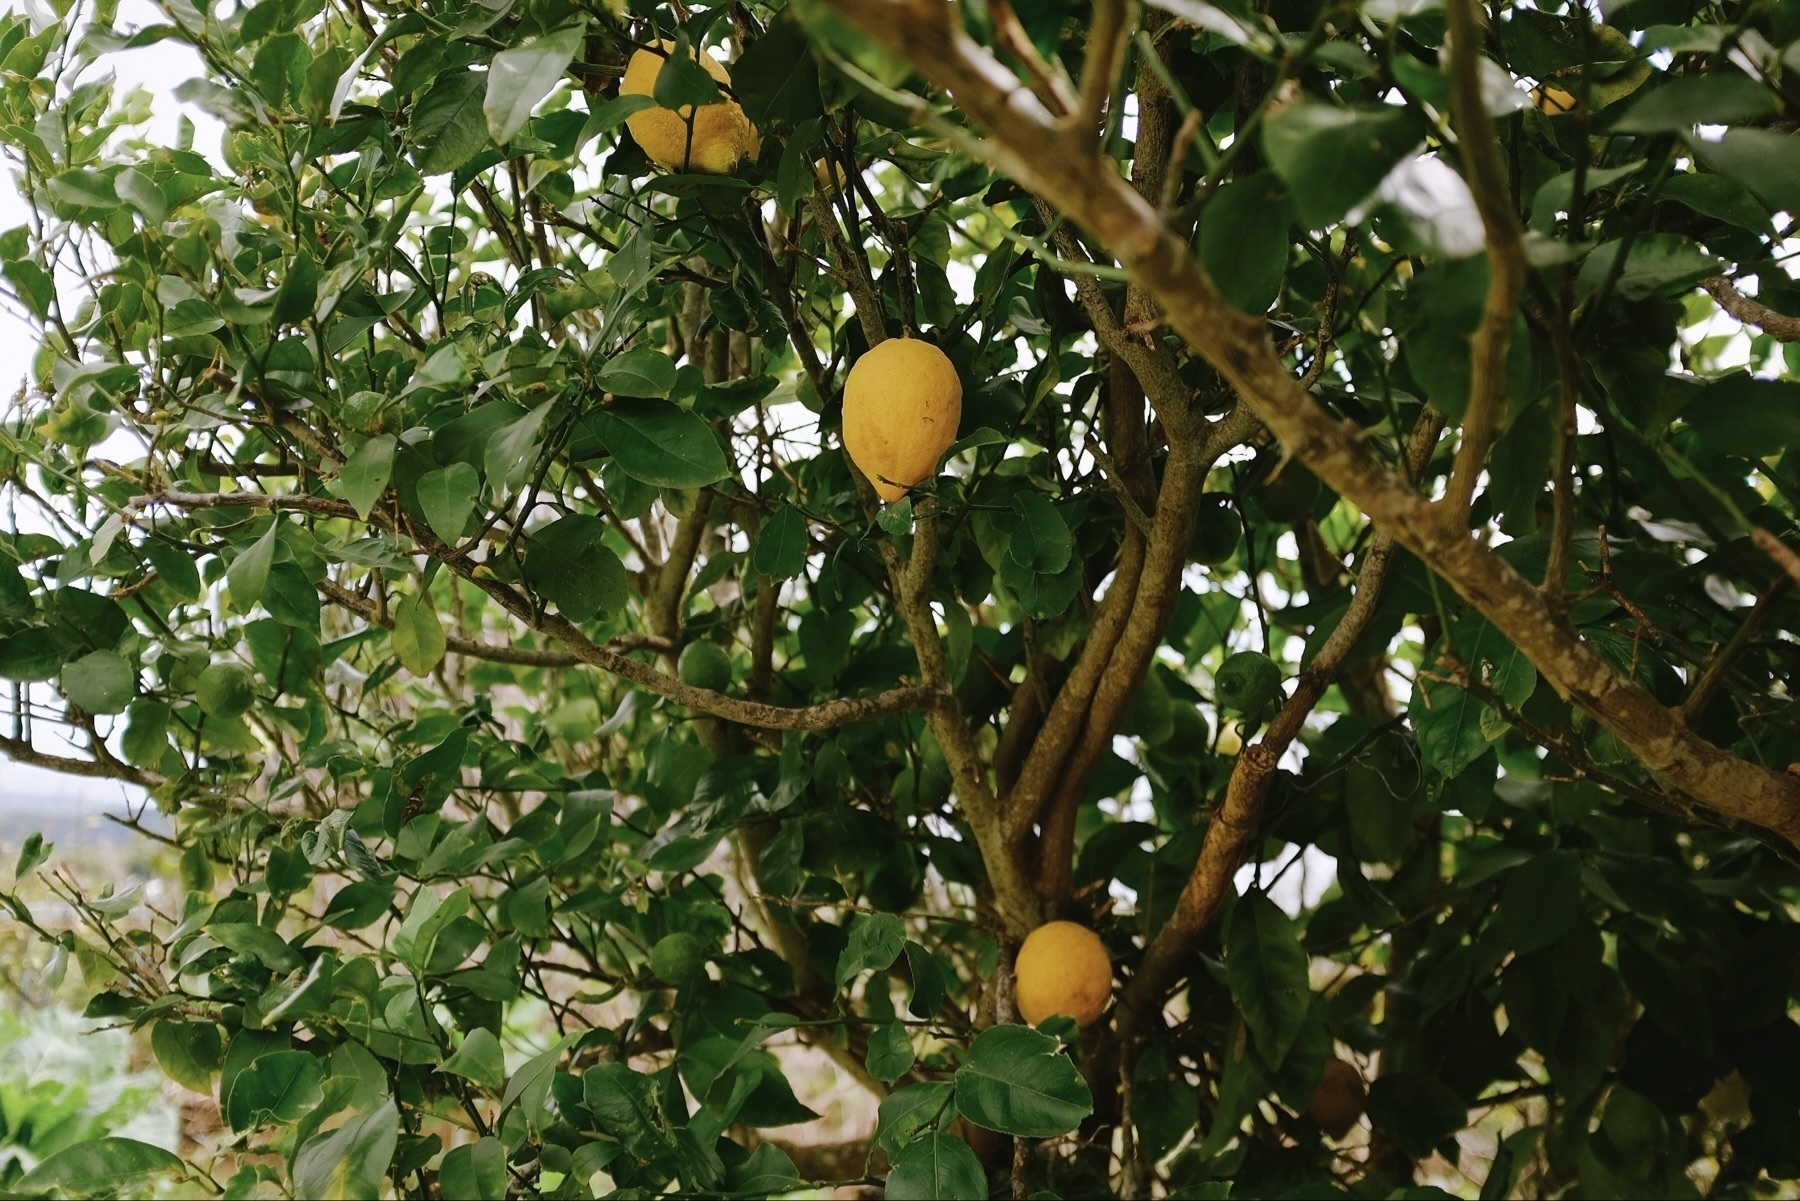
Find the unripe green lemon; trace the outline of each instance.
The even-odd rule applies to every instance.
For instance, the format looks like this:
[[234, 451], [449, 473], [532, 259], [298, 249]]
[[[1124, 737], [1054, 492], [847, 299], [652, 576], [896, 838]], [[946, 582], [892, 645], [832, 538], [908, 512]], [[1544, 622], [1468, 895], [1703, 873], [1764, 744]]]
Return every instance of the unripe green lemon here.
[[1279, 696], [1282, 677], [1281, 669], [1267, 656], [1257, 652], [1246, 651], [1233, 654], [1225, 660], [1215, 675], [1215, 698], [1223, 711], [1248, 715], [1260, 712]]
[[1282, 523], [1300, 522], [1308, 517], [1320, 494], [1321, 484], [1317, 476], [1298, 461], [1291, 460], [1278, 466], [1251, 488], [1250, 496], [1255, 505], [1269, 520]]
[[677, 676], [684, 684], [713, 691], [725, 691], [733, 681], [730, 658], [726, 651], [716, 643], [703, 640], [691, 643], [682, 651], [677, 664]]
[[672, 985], [680, 986], [695, 978], [703, 971], [707, 959], [705, 942], [691, 933], [678, 932], [667, 935], [655, 944], [650, 955], [651, 968], [656, 977]]
[[248, 711], [255, 700], [254, 675], [248, 667], [233, 662], [218, 662], [209, 666], [199, 675], [195, 688], [196, 699], [202, 711], [209, 716], [222, 719], [235, 718]]
[[1242, 533], [1241, 523], [1229, 493], [1205, 493], [1200, 499], [1189, 551], [1189, 560], [1208, 566], [1215, 566], [1228, 560], [1236, 553]]

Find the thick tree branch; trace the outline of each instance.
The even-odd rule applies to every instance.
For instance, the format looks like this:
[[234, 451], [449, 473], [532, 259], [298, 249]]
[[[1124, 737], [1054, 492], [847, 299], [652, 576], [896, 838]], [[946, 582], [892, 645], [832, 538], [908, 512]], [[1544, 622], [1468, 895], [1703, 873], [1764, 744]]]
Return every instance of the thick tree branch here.
[[1449, 529], [1431, 504], [1367, 450], [1362, 429], [1331, 416], [1294, 380], [1272, 350], [1263, 319], [1233, 309], [1156, 211], [1085, 143], [1066, 135], [1028, 89], [948, 19], [952, 10], [931, 0], [831, 0], [832, 7], [955, 95], [960, 107], [993, 135], [983, 146], [988, 159], [1027, 186], [1041, 192], [1089, 229], [1160, 302], [1172, 326], [1218, 369], [1289, 451], [1428, 565], [1524, 652], [1554, 689], [1613, 733], [1652, 773], [1730, 818], [1763, 827], [1800, 846], [1800, 778], [1741, 760], [1688, 730], [1644, 689], [1618, 671], [1567, 628], [1534, 587], [1464, 528]]
[[1004, 837], [999, 802], [993, 791], [979, 748], [950, 686], [944, 648], [929, 599], [938, 553], [938, 519], [934, 505], [926, 504], [916, 521], [911, 557], [903, 562], [892, 540], [882, 542], [882, 552], [895, 586], [898, 608], [920, 664], [921, 680], [934, 702], [926, 711], [927, 723], [944, 754], [962, 809], [975, 835], [995, 896], [997, 909], [1008, 932], [1020, 937], [1038, 924], [1040, 916], [1017, 856]]
[[1744, 296], [1731, 281], [1723, 277], [1713, 277], [1701, 281], [1699, 286], [1711, 296], [1725, 312], [1743, 323], [1758, 326], [1778, 342], [1787, 343], [1800, 341], [1800, 319], [1779, 312], [1751, 297]]
[[1490, 277], [1480, 324], [1473, 336], [1467, 410], [1463, 419], [1462, 439], [1443, 503], [1443, 522], [1449, 530], [1465, 530], [1476, 482], [1483, 470], [1506, 392], [1508, 348], [1518, 300], [1527, 272], [1521, 229], [1513, 207], [1493, 130], [1482, 97], [1482, 31], [1476, 0], [1447, 0], [1453, 78], [1452, 105], [1459, 137], [1458, 149], [1483, 222], [1488, 251]]

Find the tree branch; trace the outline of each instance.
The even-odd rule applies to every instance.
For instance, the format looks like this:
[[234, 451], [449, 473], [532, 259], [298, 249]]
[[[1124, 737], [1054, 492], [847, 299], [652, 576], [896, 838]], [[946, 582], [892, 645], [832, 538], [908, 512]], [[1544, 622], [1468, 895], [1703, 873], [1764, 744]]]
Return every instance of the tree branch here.
[[[1374, 616], [1396, 542], [1386, 531], [1378, 531], [1371, 541], [1349, 605], [1259, 742], [1242, 750], [1234, 767], [1223, 802], [1212, 814], [1200, 854], [1174, 910], [1151, 944], [1125, 995], [1120, 1011], [1121, 1033], [1146, 1025], [1158, 1011], [1171, 974], [1188, 958], [1228, 892], [1261, 819], [1262, 802], [1280, 760], [1331, 683], [1337, 671]], [[1408, 468], [1415, 477], [1421, 472], [1444, 427], [1443, 415], [1428, 407], [1416, 422], [1407, 449]]]
[[1783, 343], [1800, 342], [1800, 319], [1778, 312], [1754, 298], [1745, 296], [1739, 292], [1731, 281], [1723, 277], [1713, 277], [1701, 281], [1699, 286], [1711, 296], [1726, 313], [1743, 323], [1758, 326], [1777, 341]]
[[1508, 348], [1518, 300], [1527, 272], [1522, 236], [1499, 157], [1499, 149], [1482, 97], [1482, 37], [1476, 0], [1447, 0], [1452, 66], [1452, 106], [1459, 136], [1458, 147], [1485, 229], [1490, 275], [1481, 321], [1473, 336], [1468, 401], [1460, 444], [1443, 503], [1443, 522], [1448, 529], [1466, 529], [1469, 510], [1477, 480], [1483, 470], [1506, 391]]
[[[571, 651], [535, 649], [496, 645], [446, 633], [446, 647], [449, 652], [483, 660], [529, 667], [562, 668], [578, 665], [582, 660]], [[373, 600], [359, 595], [326, 578], [315, 586], [331, 602], [356, 614], [372, 624], [391, 630], [395, 625], [392, 616]], [[606, 649], [624, 653], [634, 650], [648, 649], [666, 653], [674, 644], [656, 635], [637, 634], [611, 640], [605, 644]]]
[[1653, 772], [1721, 814], [1770, 830], [1800, 846], [1800, 778], [1739, 759], [1681, 726], [1673, 714], [1569, 631], [1537, 590], [1464, 528], [1449, 530], [1432, 504], [1368, 451], [1361, 428], [1331, 416], [1292, 378], [1269, 344], [1265, 320], [1233, 309], [1151, 204], [1145, 202], [1091, 146], [1059, 128], [1023, 84], [946, 19], [937, 0], [832, 0], [830, 6], [954, 95], [961, 108], [993, 135], [982, 146], [986, 158], [1030, 188], [1041, 192], [1089, 229], [1160, 302], [1173, 329], [1215, 366], [1290, 452], [1436, 572], [1526, 654], [1556, 691], [1607, 728]]
[[133, 767], [110, 756], [89, 760], [53, 755], [38, 750], [27, 740], [0, 736], [0, 753], [16, 762], [57, 772], [61, 774], [89, 778], [116, 779], [152, 790], [166, 783], [167, 779], [159, 773]]

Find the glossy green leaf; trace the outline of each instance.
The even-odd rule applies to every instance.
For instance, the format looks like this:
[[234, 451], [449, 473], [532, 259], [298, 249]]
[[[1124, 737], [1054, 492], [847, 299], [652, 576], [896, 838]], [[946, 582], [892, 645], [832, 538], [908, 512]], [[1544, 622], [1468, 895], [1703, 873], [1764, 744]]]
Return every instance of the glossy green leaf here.
[[489, 67], [483, 105], [488, 134], [495, 143], [505, 146], [525, 124], [536, 105], [552, 91], [582, 46], [586, 25], [584, 20], [538, 36], [494, 56]]
[[700, 418], [663, 400], [617, 400], [595, 415], [594, 422], [598, 436], [623, 472], [651, 486], [670, 488], [699, 488], [727, 477], [731, 466], [711, 429]]
[[39, 1193], [58, 1188], [79, 1196], [109, 1193], [142, 1183], [147, 1177], [184, 1171], [183, 1160], [165, 1149], [134, 1139], [122, 1137], [102, 1137], [66, 1146], [43, 1159], [17, 1181], [15, 1187], [24, 1192]]
[[896, 1157], [884, 1191], [889, 1201], [984, 1201], [988, 1196], [987, 1178], [982, 1165], [968, 1145], [952, 1135], [930, 1132], [908, 1144]]
[[975, 1124], [1003, 1133], [1032, 1138], [1054, 1137], [1075, 1129], [1093, 1109], [1092, 1096], [1078, 1069], [1055, 1038], [1024, 1025], [999, 1025], [978, 1034], [955, 1078], [957, 1110]]
[[1278, 1070], [1301, 1031], [1312, 999], [1308, 975], [1308, 960], [1291, 919], [1265, 894], [1252, 892], [1240, 896], [1232, 907], [1225, 929], [1226, 972], [1233, 999], [1250, 1029], [1259, 1055], [1272, 1070]]

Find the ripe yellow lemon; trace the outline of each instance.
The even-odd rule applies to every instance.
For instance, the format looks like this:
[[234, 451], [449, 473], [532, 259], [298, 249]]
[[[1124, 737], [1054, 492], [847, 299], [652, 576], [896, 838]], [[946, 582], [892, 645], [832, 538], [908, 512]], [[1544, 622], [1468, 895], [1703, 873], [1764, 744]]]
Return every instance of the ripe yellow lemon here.
[[844, 443], [855, 465], [869, 478], [883, 501], [897, 501], [919, 482], [932, 476], [944, 451], [954, 442], [961, 415], [962, 388], [953, 365], [941, 350], [921, 340], [905, 338], [884, 341], [857, 360], [846, 381], [842, 417]]
[[1561, 88], [1545, 83], [1534, 89], [1532, 93], [1533, 102], [1546, 116], [1555, 116], [1574, 111], [1578, 106], [1578, 100], [1573, 94]]
[[1015, 964], [1016, 996], [1019, 1013], [1032, 1025], [1059, 1014], [1072, 1016], [1084, 1027], [1098, 1018], [1108, 1004], [1112, 983], [1112, 965], [1103, 943], [1093, 931], [1069, 921], [1051, 921], [1031, 932], [1021, 947]]
[[[731, 171], [742, 157], [756, 154], [760, 144], [756, 130], [737, 102], [727, 99], [695, 108], [690, 105], [676, 111], [661, 107], [644, 109], [625, 119], [631, 134], [649, 158], [667, 170], [724, 173]], [[653, 96], [657, 78], [668, 54], [638, 49], [629, 60], [619, 94]], [[729, 74], [723, 65], [702, 51], [696, 60], [719, 84], [729, 84]], [[658, 43], [664, 52], [673, 51], [673, 43], [666, 40]]]

